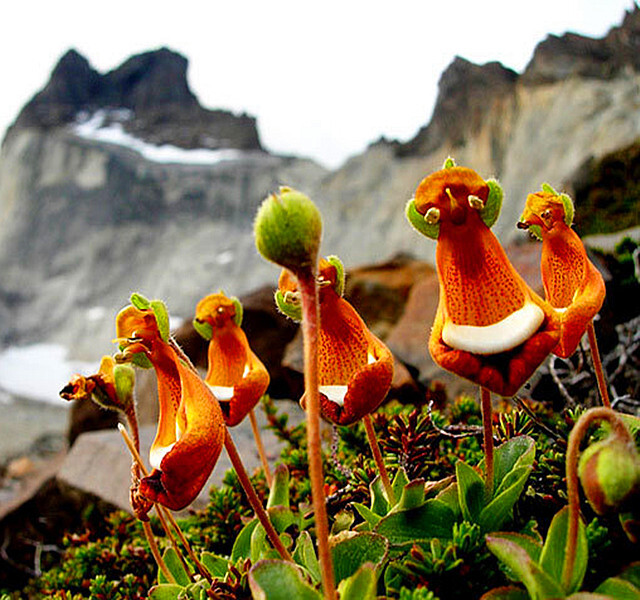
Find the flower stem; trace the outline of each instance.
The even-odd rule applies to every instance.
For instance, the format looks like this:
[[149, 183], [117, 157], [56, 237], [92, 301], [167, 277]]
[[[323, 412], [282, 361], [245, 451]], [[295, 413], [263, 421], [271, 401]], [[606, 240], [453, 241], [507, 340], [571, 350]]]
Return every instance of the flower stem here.
[[249, 411], [249, 418], [259, 456], [262, 464], [266, 480], [268, 486], [271, 487], [272, 483], [272, 475], [264, 447], [254, 410], [253, 409]]
[[598, 386], [603, 406], [607, 407], [611, 407], [609, 395], [607, 387], [603, 368], [599, 352], [597, 340], [593, 320], [591, 320], [587, 327], [588, 339]]
[[255, 490], [245, 469], [240, 456], [227, 428], [225, 438], [225, 448], [235, 471], [247, 497], [257, 517], [264, 528], [267, 536], [284, 561], [294, 562], [290, 554], [283, 544], [272, 524], [267, 513], [262, 504]]
[[578, 467], [581, 441], [594, 421], [601, 420], [606, 420], [612, 425], [613, 433], [630, 444], [634, 443], [622, 420], [617, 415], [615, 411], [608, 407], [594, 407], [583, 413], [574, 426], [569, 436], [566, 457], [566, 472], [569, 519], [565, 560], [562, 575], [562, 581], [566, 590], [569, 586], [575, 563], [580, 514], [579, 497], [579, 484]]
[[306, 407], [307, 417], [306, 421], [307, 431], [309, 468], [319, 559], [321, 568], [324, 598], [330, 600], [336, 600], [335, 580], [328, 538], [329, 532], [325, 498], [320, 431], [320, 403], [318, 385], [317, 343], [319, 323], [318, 296], [315, 267], [300, 268], [295, 274], [298, 281], [301, 298], [303, 339], [304, 345], [304, 370]]
[[161, 555], [149, 521], [141, 521], [145, 535], [150, 547], [150, 549], [158, 566], [169, 583], [177, 583], [173, 575], [169, 570]]
[[387, 495], [387, 499], [390, 506], [394, 506], [396, 502], [395, 494], [386, 468], [383, 459], [382, 454], [377, 439], [370, 414], [368, 414], [363, 417], [363, 422], [370, 447], [380, 475], [381, 480]]
[[485, 458], [485, 496], [490, 499], [493, 493], [494, 481], [494, 448], [492, 430], [492, 413], [491, 394], [488, 389], [481, 387], [481, 409], [483, 425], [483, 442]]

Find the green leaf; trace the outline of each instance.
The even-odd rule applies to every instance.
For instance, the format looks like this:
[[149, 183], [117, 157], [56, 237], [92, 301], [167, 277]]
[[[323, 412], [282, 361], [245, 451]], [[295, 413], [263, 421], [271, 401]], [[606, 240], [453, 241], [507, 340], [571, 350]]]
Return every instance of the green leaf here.
[[274, 527], [279, 534], [284, 532], [291, 525], [296, 522], [296, 517], [290, 508], [283, 506], [275, 506], [267, 509], [271, 521]]
[[511, 572], [526, 588], [532, 600], [546, 600], [564, 598], [565, 594], [561, 588], [529, 555], [527, 551], [512, 539], [504, 537], [499, 533], [486, 536], [487, 547], [502, 562], [508, 566]]
[[174, 584], [163, 583], [154, 586], [149, 589], [149, 600], [177, 600], [180, 594], [184, 589], [182, 586]]
[[374, 531], [386, 537], [391, 545], [396, 546], [412, 545], [419, 540], [428, 540], [432, 538], [450, 539], [455, 518], [453, 511], [445, 504], [436, 499], [426, 501], [422, 506], [417, 508], [393, 513], [381, 519]]
[[450, 508], [457, 519], [462, 517], [462, 515], [459, 498], [458, 487], [457, 483], [454, 482], [439, 493], [436, 497], [437, 500], [445, 504]]
[[489, 194], [486, 202], [484, 208], [481, 209], [480, 216], [487, 227], [491, 228], [498, 219], [501, 209], [504, 194], [502, 188], [498, 182], [494, 179], [490, 179], [486, 181], [489, 188]]
[[338, 587], [340, 600], [376, 600], [377, 596], [377, 571], [373, 564], [365, 563], [351, 576], [343, 580]]
[[352, 505], [369, 526], [369, 530], [376, 526], [377, 524], [382, 518], [381, 516], [376, 514], [370, 509], [364, 505], [360, 503], [353, 503]]
[[[175, 579], [175, 583], [183, 587], [189, 585], [191, 582], [189, 575], [185, 569], [176, 551], [173, 547], [170, 547], [165, 550], [163, 557], [164, 561], [168, 569]], [[159, 570], [158, 579], [158, 583], [169, 583], [161, 569]]]
[[516, 436], [496, 448], [494, 452], [494, 494], [498, 492], [504, 479], [510, 471], [522, 466], [532, 466], [535, 458], [535, 442], [530, 436]]
[[[495, 534], [495, 535], [500, 537], [501, 539], [511, 541], [525, 551], [530, 559], [535, 563], [539, 563], [539, 559], [542, 549], [542, 542], [538, 539], [524, 534], [513, 532], [500, 532]], [[518, 580], [518, 576], [513, 572], [510, 566], [503, 562], [502, 569], [510, 580]]]
[[371, 503], [370, 510], [378, 515], [383, 516], [387, 514], [389, 508], [389, 504], [387, 501], [382, 482], [379, 476], [376, 476], [370, 484]]
[[[569, 515], [569, 507], [564, 507], [553, 517], [540, 558], [540, 565], [554, 580], [561, 582], [566, 555]], [[587, 568], [588, 554], [588, 546], [584, 524], [580, 519], [579, 524], [575, 561], [568, 589], [565, 590], [567, 594], [578, 591], [582, 583]]]
[[300, 568], [289, 562], [278, 560], [261, 560], [250, 569], [248, 578], [253, 600], [322, 600], [321, 594], [305, 581]]
[[332, 525], [330, 534], [335, 535], [341, 532], [349, 529], [353, 523], [354, 519], [354, 515], [351, 511], [347, 509], [343, 509], [336, 514]]
[[601, 594], [613, 600], [640, 600], [640, 590], [629, 581], [626, 580], [619, 577], [611, 577], [604, 581], [595, 591], [596, 594]]
[[410, 483], [404, 467], [400, 467], [397, 471], [391, 485], [394, 492], [395, 498], [400, 498], [406, 485]]
[[479, 516], [483, 506], [484, 501], [485, 485], [483, 480], [475, 470], [462, 461], [456, 462], [456, 475], [459, 503], [464, 519], [473, 523], [477, 522]]
[[245, 559], [250, 558], [251, 552], [251, 538], [254, 530], [259, 523], [258, 519], [254, 518], [245, 525], [236, 538], [231, 553], [231, 562], [236, 563], [241, 558]]
[[496, 531], [507, 520], [511, 517], [513, 507], [519, 498], [523, 490], [531, 470], [531, 466], [523, 466], [515, 469], [508, 474], [503, 481], [510, 485], [506, 489], [502, 490], [503, 485], [500, 488], [500, 493], [487, 505], [482, 510], [477, 521], [483, 532]]
[[625, 568], [625, 570], [621, 573], [620, 573], [619, 577], [630, 582], [638, 588], [640, 589], [640, 562], [634, 562]]
[[227, 559], [206, 551], [201, 554], [200, 560], [214, 578], [224, 578], [231, 563]]
[[308, 531], [302, 531], [298, 537], [296, 547], [292, 555], [295, 561], [302, 566], [308, 571], [315, 583], [321, 582], [321, 573], [320, 568], [311, 537]]
[[397, 503], [389, 512], [389, 514], [402, 510], [406, 510], [418, 507], [424, 503], [425, 499], [425, 481], [422, 479], [417, 479], [408, 483], [402, 490], [399, 501]]
[[358, 533], [346, 531], [331, 539], [331, 550], [335, 579], [337, 583], [351, 576], [365, 563], [371, 563], [377, 567], [386, 557], [388, 550], [388, 542], [383, 536], [375, 533], [367, 532]]
[[407, 203], [405, 213], [408, 220], [415, 229], [427, 237], [436, 240], [438, 239], [440, 227], [439, 223], [433, 224], [427, 223], [423, 215], [418, 212], [415, 206], [415, 201], [412, 197]]
[[267, 503], [267, 508], [278, 506], [290, 507], [289, 482], [289, 471], [286, 465], [280, 463], [276, 468], [273, 476], [273, 480]]

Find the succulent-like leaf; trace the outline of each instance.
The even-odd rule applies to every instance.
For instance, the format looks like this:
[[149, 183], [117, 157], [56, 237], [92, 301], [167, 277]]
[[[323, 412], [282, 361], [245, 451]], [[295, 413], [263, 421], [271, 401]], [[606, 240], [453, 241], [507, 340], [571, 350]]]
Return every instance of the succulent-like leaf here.
[[302, 531], [297, 539], [296, 547], [292, 555], [295, 561], [306, 569], [316, 583], [321, 582], [321, 572], [319, 563], [309, 531]]
[[254, 529], [258, 526], [259, 522], [257, 518], [254, 518], [244, 526], [236, 538], [231, 553], [231, 560], [234, 564], [241, 558], [245, 559], [250, 557], [251, 551], [251, 539]]
[[281, 464], [276, 467], [267, 503], [267, 509], [276, 506], [290, 507], [289, 484], [289, 471], [286, 465]]
[[483, 480], [477, 472], [471, 467], [462, 461], [456, 462], [456, 475], [459, 503], [464, 519], [472, 523], [476, 523], [484, 504], [485, 485]]
[[278, 560], [261, 560], [252, 567], [248, 575], [250, 589], [255, 600], [322, 600], [322, 595], [305, 580], [299, 567], [289, 562]]
[[[184, 587], [190, 584], [191, 580], [178, 556], [176, 550], [172, 547], [168, 547], [163, 554], [163, 559], [168, 569], [175, 579], [175, 583]], [[159, 570], [158, 579], [158, 583], [169, 583], [161, 569]]]
[[184, 593], [184, 587], [176, 584], [163, 583], [156, 585], [149, 589], [149, 600], [178, 600], [181, 593]]
[[200, 560], [205, 567], [214, 578], [224, 578], [228, 570], [231, 563], [227, 559], [206, 551], [201, 554]]
[[340, 596], [340, 600], [376, 600], [377, 596], [377, 571], [373, 564], [365, 563], [351, 576], [341, 581], [338, 589]]
[[[563, 507], [553, 518], [546, 538], [540, 558], [540, 565], [555, 581], [561, 582], [566, 555], [569, 515], [569, 507]], [[569, 587], [565, 592], [569, 594], [579, 590], [586, 572], [588, 557], [588, 546], [584, 524], [580, 520], [578, 532], [575, 560]]]
[[518, 542], [511, 537], [507, 538], [500, 533], [486, 535], [487, 547], [502, 562], [507, 565], [510, 571], [526, 588], [531, 598], [537, 600], [546, 600], [564, 598], [565, 594], [560, 585], [543, 570], [529, 555], [526, 549], [520, 546]]
[[388, 550], [388, 541], [381, 535], [370, 532], [357, 533], [346, 531], [331, 539], [331, 550], [335, 579], [337, 583], [353, 575], [364, 563], [371, 563], [375, 566], [380, 565], [386, 557]]
[[531, 470], [531, 466], [521, 466], [511, 471], [503, 481], [505, 483], [498, 490], [493, 498], [482, 510], [477, 521], [483, 532], [495, 531], [500, 528], [503, 523], [511, 517], [513, 507], [520, 496], [523, 490]]

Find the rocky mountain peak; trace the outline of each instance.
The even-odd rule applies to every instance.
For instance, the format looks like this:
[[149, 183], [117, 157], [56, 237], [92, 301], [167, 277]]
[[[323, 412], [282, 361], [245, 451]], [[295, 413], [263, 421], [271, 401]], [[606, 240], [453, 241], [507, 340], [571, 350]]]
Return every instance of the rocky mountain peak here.
[[262, 150], [255, 119], [245, 114], [238, 115], [222, 110], [209, 110], [202, 108], [187, 82], [188, 59], [166, 47], [132, 56], [115, 69], [103, 75], [92, 68], [86, 58], [73, 49], [66, 52], [55, 67], [47, 84], [22, 110], [9, 133], [24, 127], [49, 128], [67, 126], [101, 111], [105, 113], [104, 123], [109, 126], [112, 114], [125, 131], [153, 144], [170, 144], [184, 148], [233, 148], [247, 150]]
[[640, 8], [636, 5], [632, 10], [627, 11], [621, 25], [613, 28], [605, 37], [597, 39], [569, 32], [561, 36], [550, 35], [536, 47], [533, 57], [522, 75], [522, 82], [528, 84], [540, 84], [556, 82], [574, 76], [602, 79], [611, 79], [626, 69], [636, 72], [640, 71]]
[[440, 147], [445, 139], [454, 146], [461, 145], [476, 132], [491, 104], [492, 99], [511, 92], [518, 77], [517, 73], [498, 62], [490, 62], [483, 65], [478, 65], [458, 56], [452, 62], [443, 73], [439, 81], [437, 99], [431, 120], [427, 126], [423, 127], [411, 141], [398, 147], [397, 152], [400, 156], [414, 154], [427, 154]]

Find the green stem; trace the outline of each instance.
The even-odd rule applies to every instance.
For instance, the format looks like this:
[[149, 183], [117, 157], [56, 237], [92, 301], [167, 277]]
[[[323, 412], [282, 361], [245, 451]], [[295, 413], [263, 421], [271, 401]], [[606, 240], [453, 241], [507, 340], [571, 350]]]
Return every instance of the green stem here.
[[363, 422], [371, 450], [379, 472], [382, 483], [386, 492], [388, 501], [390, 506], [394, 506], [396, 503], [396, 497], [386, 468], [383, 459], [372, 422], [371, 416], [368, 414], [363, 417]]
[[318, 385], [318, 363], [317, 359], [318, 349], [317, 341], [319, 325], [318, 294], [315, 270], [315, 266], [305, 269], [301, 269], [295, 274], [298, 281], [301, 298], [303, 339], [304, 345], [304, 366], [307, 436], [309, 469], [319, 558], [322, 575], [324, 598], [328, 600], [336, 600], [335, 580], [328, 538], [329, 534], [324, 485], [320, 431], [320, 403]]
[[245, 469], [240, 456], [227, 428], [225, 438], [225, 448], [235, 471], [246, 495], [258, 519], [265, 530], [267, 536], [274, 547], [285, 561], [293, 562], [291, 555], [285, 547], [272, 524], [267, 513], [262, 504], [255, 490]]
[[593, 320], [588, 323], [587, 329], [589, 344], [598, 386], [603, 406], [607, 407], [611, 407], [611, 404], [607, 387], [603, 368], [599, 352], [598, 345]]
[[581, 441], [594, 421], [599, 420], [606, 420], [611, 424], [613, 429], [612, 434], [618, 436], [630, 444], [634, 443], [622, 420], [617, 415], [615, 411], [607, 407], [596, 407], [588, 410], [578, 419], [569, 436], [566, 458], [566, 473], [569, 516], [565, 562], [563, 567], [562, 580], [564, 587], [568, 589], [574, 568], [576, 555], [580, 513], [579, 498], [579, 484], [578, 467]]
[[494, 484], [494, 448], [492, 430], [492, 413], [491, 394], [488, 389], [481, 387], [481, 408], [483, 427], [483, 440], [485, 459], [485, 495], [488, 499], [492, 497]]

